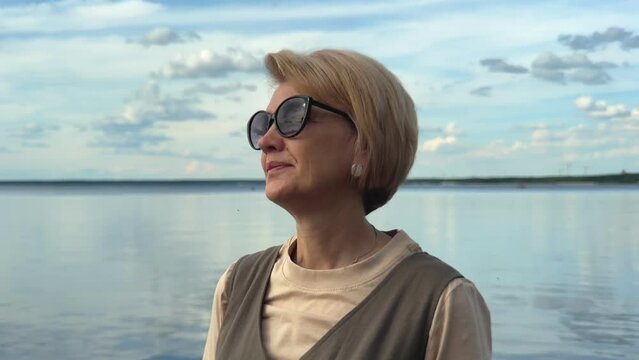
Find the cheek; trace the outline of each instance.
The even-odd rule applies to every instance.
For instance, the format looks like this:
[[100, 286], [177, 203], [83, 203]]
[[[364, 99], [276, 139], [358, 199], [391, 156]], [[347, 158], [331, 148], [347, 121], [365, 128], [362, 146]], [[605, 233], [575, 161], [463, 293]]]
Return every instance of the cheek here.
[[317, 180], [319, 178], [326, 180], [330, 178], [340, 182], [350, 177], [350, 169], [353, 159], [353, 149], [352, 144], [342, 139], [333, 138], [317, 139], [319, 140], [313, 148], [306, 149], [306, 153], [308, 161], [306, 165], [305, 173], [308, 174], [309, 178]]
[[338, 135], [323, 140], [324, 147], [332, 154], [335, 165], [344, 164], [350, 164], [353, 162], [355, 150], [355, 136], [349, 133], [339, 132]]
[[265, 172], [266, 168], [266, 154], [263, 152], [261, 153], [260, 162], [263, 172]]
[[298, 138], [291, 140], [287, 147], [291, 154], [298, 162], [300, 174], [308, 182], [325, 181], [341, 181], [350, 177], [350, 170], [353, 160], [356, 136], [352, 130], [338, 123], [311, 123]]

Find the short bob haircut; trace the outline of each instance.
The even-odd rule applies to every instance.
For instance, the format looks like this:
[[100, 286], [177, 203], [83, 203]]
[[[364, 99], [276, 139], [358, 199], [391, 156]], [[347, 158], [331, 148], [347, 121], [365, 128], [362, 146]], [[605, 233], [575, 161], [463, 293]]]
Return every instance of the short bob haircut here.
[[348, 113], [354, 122], [358, 133], [355, 152], [364, 158], [362, 175], [354, 181], [362, 193], [365, 213], [368, 214], [388, 202], [406, 178], [414, 161], [418, 139], [418, 126], [414, 103], [396, 76], [374, 59], [353, 51], [327, 49], [305, 54], [300, 54], [287, 50], [266, 54], [265, 65], [272, 79], [279, 83], [287, 82], [304, 94], [331, 105]]

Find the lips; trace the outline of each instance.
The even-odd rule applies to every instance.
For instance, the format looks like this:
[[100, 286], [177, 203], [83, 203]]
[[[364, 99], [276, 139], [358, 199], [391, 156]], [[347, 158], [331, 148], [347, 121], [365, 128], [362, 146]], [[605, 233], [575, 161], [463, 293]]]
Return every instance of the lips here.
[[287, 168], [292, 166], [291, 164], [283, 162], [273, 161], [271, 161], [266, 163], [266, 173], [270, 173], [272, 171], [276, 171]]

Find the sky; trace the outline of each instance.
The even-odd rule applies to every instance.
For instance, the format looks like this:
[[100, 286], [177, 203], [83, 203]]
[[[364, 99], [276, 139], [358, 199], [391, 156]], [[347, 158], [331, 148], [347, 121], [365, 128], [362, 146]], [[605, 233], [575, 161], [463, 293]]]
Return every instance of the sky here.
[[353, 49], [379, 60], [398, 76], [416, 103], [419, 125], [419, 149], [409, 177], [532, 176], [639, 172], [639, 1], [440, 1], [436, 0], [368, 1], [204, 1], [90, 0], [32, 1], [0, 0], [0, 180], [112, 179], [263, 179], [258, 152], [250, 148], [245, 134], [247, 120], [255, 111], [266, 108], [274, 87], [265, 74], [262, 61], [265, 54], [283, 49], [307, 52], [323, 48]]

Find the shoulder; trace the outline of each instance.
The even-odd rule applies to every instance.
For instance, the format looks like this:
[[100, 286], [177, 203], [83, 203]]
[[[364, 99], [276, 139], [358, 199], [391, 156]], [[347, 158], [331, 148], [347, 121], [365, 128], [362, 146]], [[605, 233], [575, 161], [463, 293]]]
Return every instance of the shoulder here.
[[397, 287], [403, 287], [402, 292], [410, 293], [421, 298], [428, 297], [431, 310], [434, 310], [434, 306], [445, 288], [454, 279], [463, 277], [457, 270], [442, 260], [423, 251], [419, 245], [403, 230], [394, 230], [392, 236], [392, 245], [401, 250], [400, 260], [394, 265], [388, 276]]
[[458, 273], [456, 269], [442, 260], [436, 257], [425, 252], [421, 251], [422, 252], [416, 252], [407, 258], [410, 259], [419, 267], [426, 268], [435, 267], [439, 268], [444, 269]]
[[277, 246], [272, 246], [260, 251], [244, 255], [237, 260], [236, 263], [249, 261], [253, 261], [258, 260], [265, 257], [271, 256], [278, 253], [282, 247], [282, 245], [275, 245]]
[[227, 306], [233, 289], [236, 283], [235, 278], [247, 278], [250, 280], [254, 276], [260, 272], [255, 269], [261, 267], [258, 265], [267, 265], [272, 258], [276, 257], [281, 246], [274, 246], [264, 250], [242, 256], [229, 266], [220, 277], [217, 283], [214, 296], [214, 304], [219, 304], [222, 314]]
[[462, 275], [454, 268], [445, 262], [434, 256], [422, 250], [418, 243], [410, 237], [407, 233], [402, 230], [395, 230], [392, 240], [402, 246], [405, 250], [405, 257], [400, 265], [409, 268], [411, 272], [415, 272], [420, 275], [429, 274], [440, 274], [442, 275], [448, 273], [454, 275], [454, 277], [461, 277]]
[[253, 253], [245, 255], [239, 258], [233, 265], [234, 271], [242, 271], [249, 267], [257, 265], [262, 265], [269, 262], [277, 257], [282, 247], [282, 244], [277, 246], [273, 246], [263, 250]]
[[450, 282], [442, 294], [442, 300], [446, 300], [455, 299], [460, 297], [467, 298], [483, 302], [483, 298], [474, 283], [468, 279], [461, 277], [463, 278], [457, 278]]
[[441, 294], [430, 329], [428, 353], [427, 359], [471, 358], [476, 359], [490, 359], [492, 349], [491, 326], [490, 312], [484, 299], [474, 283], [465, 278], [456, 278], [449, 283]]
[[246, 271], [246, 268], [259, 263], [267, 261], [274, 257], [276, 257], [282, 246], [274, 246], [257, 252], [245, 255], [230, 264], [220, 277], [217, 283], [216, 290], [216, 294], [227, 294], [232, 283], [238, 271], [242, 272]]
[[449, 283], [442, 293], [438, 304], [437, 313], [442, 314], [451, 314], [451, 316], [444, 316], [443, 319], [452, 319], [455, 314], [464, 315], [467, 317], [481, 321], [485, 321], [490, 322], [490, 313], [487, 305], [483, 297], [473, 282], [465, 278], [456, 278]]
[[231, 265], [227, 270], [225, 278], [225, 285], [227, 292], [232, 293], [232, 290], [237, 286], [239, 281], [248, 287], [255, 279], [265, 276], [266, 272], [270, 274], [270, 269], [277, 258], [282, 245], [278, 245], [250, 254], [242, 256]]
[[464, 277], [456, 269], [445, 262], [425, 252], [419, 252], [411, 255], [404, 259], [398, 266], [398, 271], [410, 275], [410, 278], [414, 281], [431, 285], [438, 284], [439, 292], [441, 292], [456, 279]]

